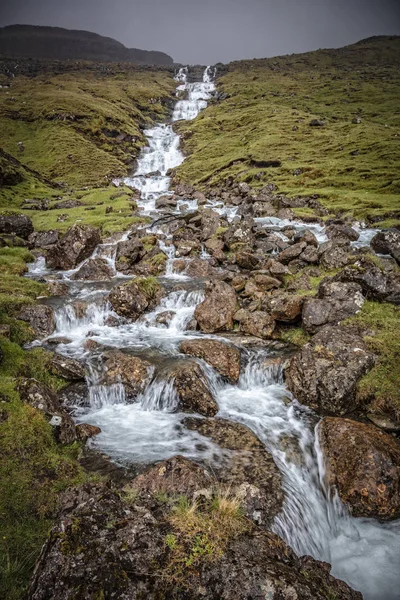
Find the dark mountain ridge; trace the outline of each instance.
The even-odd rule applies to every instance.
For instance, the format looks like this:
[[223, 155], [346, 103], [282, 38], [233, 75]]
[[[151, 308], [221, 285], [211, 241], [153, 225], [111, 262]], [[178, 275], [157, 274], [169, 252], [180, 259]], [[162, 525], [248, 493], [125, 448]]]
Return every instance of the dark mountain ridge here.
[[65, 60], [81, 60], [111, 62], [131, 62], [143, 64], [172, 65], [173, 61], [172, 57], [162, 52], [128, 48], [116, 40], [89, 31], [72, 30], [56, 27], [21, 25], [10, 25], [0, 29], [0, 54], [10, 57], [25, 57], [42, 59]]

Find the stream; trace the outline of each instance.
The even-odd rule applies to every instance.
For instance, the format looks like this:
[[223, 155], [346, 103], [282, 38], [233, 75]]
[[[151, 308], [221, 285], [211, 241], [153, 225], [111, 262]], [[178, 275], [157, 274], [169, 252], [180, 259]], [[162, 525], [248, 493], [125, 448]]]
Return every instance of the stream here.
[[[177, 402], [172, 385], [165, 377], [165, 366], [186, 358], [177, 349], [183, 339], [203, 337], [202, 332], [186, 330], [196, 307], [204, 298], [204, 281], [174, 272], [175, 247], [165, 234], [159, 244], [168, 257], [166, 274], [159, 278], [169, 293], [158, 307], [135, 323], [126, 323], [113, 312], [107, 300], [111, 287], [128, 279], [115, 270], [117, 242], [128, 239], [125, 233], [97, 247], [93, 256], [105, 257], [115, 273], [110, 282], [74, 281], [70, 276], [80, 268], [58, 274], [69, 285], [69, 295], [56, 305], [56, 330], [50, 338], [65, 337], [69, 342], [57, 344], [57, 352], [87, 362], [89, 395], [85, 403], [75, 407], [75, 420], [99, 426], [103, 432], [90, 442], [90, 446], [105, 453], [118, 464], [149, 464], [179, 454], [214, 466], [223, 465], [225, 452], [209, 439], [184, 427], [183, 420], [188, 414], [175, 412]], [[261, 347], [241, 347], [243, 362], [238, 385], [227, 384], [211, 367], [200, 361], [219, 406], [218, 416], [242, 423], [252, 429], [273, 456], [282, 474], [286, 498], [282, 512], [275, 520], [273, 528], [299, 555], [307, 554], [332, 565], [332, 574], [361, 592], [366, 600], [394, 600], [400, 598], [400, 521], [382, 524], [372, 519], [353, 518], [337, 497], [324, 486], [324, 462], [317, 438], [318, 419], [310, 410], [297, 403], [286, 390], [281, 367], [266, 367], [266, 358], [278, 354], [273, 344], [266, 343]], [[149, 145], [141, 151], [135, 174], [122, 180], [125, 184], [140, 191], [139, 207], [143, 215], [156, 215], [155, 201], [161, 196], [171, 194], [168, 170], [181, 164], [184, 158], [179, 146], [180, 139], [173, 129], [173, 121], [194, 119], [214, 93], [215, 68], [207, 67], [201, 82], [188, 83], [188, 68], [181, 68], [176, 76], [178, 97], [170, 123], [159, 124], [145, 132]], [[153, 366], [152, 380], [142, 394], [132, 403], [127, 401], [123, 384], [101, 385], [102, 351], [117, 348], [147, 359]], [[262, 225], [279, 229], [289, 224], [299, 229], [311, 229], [321, 243], [326, 239], [323, 226], [270, 218], [256, 220]], [[231, 221], [238, 210], [213, 200], [206, 204]], [[30, 267], [30, 276], [39, 278], [52, 273], [45, 268], [44, 258], [39, 258]], [[181, 200], [175, 209], [177, 213], [196, 210], [197, 201]], [[356, 245], [367, 245], [376, 231], [360, 227], [360, 237]], [[89, 302], [86, 314], [79, 317], [71, 304], [76, 301]], [[174, 313], [169, 325], [158, 323], [157, 315], [168, 310]], [[83, 344], [91, 338], [103, 346], [89, 352]]]

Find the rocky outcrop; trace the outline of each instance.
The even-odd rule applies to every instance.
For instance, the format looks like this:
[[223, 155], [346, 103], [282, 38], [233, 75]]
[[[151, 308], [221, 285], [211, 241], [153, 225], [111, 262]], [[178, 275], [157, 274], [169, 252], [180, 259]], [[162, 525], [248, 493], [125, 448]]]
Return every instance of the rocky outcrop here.
[[348, 505], [353, 515], [359, 517], [371, 517], [386, 520], [400, 517], [400, 443], [396, 439], [373, 426], [347, 419], [333, 418], [325, 418], [319, 425], [318, 432], [321, 445], [325, 457], [327, 484], [335, 487], [342, 501]]
[[52, 426], [55, 438], [59, 443], [66, 444], [70, 444], [77, 440], [75, 425], [71, 417], [62, 407], [55, 393], [47, 387], [34, 379], [24, 379], [19, 382], [18, 389], [21, 400], [25, 403], [41, 411], [45, 416]]
[[318, 298], [310, 298], [305, 300], [302, 315], [303, 326], [306, 331], [311, 334], [315, 333], [327, 324], [335, 325], [360, 311], [364, 302], [361, 286], [356, 283], [344, 283], [332, 281], [321, 282], [319, 287]]
[[52, 334], [55, 328], [54, 310], [50, 306], [38, 304], [39, 305], [27, 305], [22, 307], [18, 315], [18, 318], [26, 322], [31, 326], [38, 338], [46, 337]]
[[74, 597], [89, 600], [117, 598], [121, 600], [176, 600], [186, 598], [193, 600], [258, 600], [262, 598], [317, 600], [336, 598], [343, 600], [362, 600], [361, 594], [351, 589], [343, 582], [329, 575], [329, 565], [316, 561], [309, 557], [298, 558], [290, 548], [276, 535], [250, 524], [239, 528], [238, 532], [231, 526], [223, 531], [223, 552], [191, 554], [192, 560], [187, 561], [188, 554], [183, 555], [186, 562], [184, 569], [178, 569], [176, 545], [190, 551], [190, 540], [201, 548], [203, 538], [212, 539], [214, 524], [209, 520], [211, 530], [197, 530], [197, 538], [175, 526], [171, 509], [154, 499], [150, 502], [144, 493], [133, 501], [128, 494], [119, 493], [99, 484], [95, 486], [87, 485], [64, 494], [62, 511], [57, 524], [53, 529], [41, 554], [27, 596], [27, 600], [46, 600], [50, 598], [69, 600]]
[[201, 330], [206, 333], [214, 333], [220, 331], [228, 331], [232, 329], [233, 325], [233, 316], [236, 311], [237, 306], [237, 302], [235, 290], [231, 286], [224, 282], [220, 281], [206, 283], [205, 296], [205, 300], [196, 307], [194, 316], [198, 323]]
[[143, 391], [146, 383], [148, 383], [151, 364], [138, 357], [118, 351], [114, 351], [108, 355], [104, 365], [104, 374], [101, 383], [105, 385], [110, 385], [118, 383], [122, 383], [125, 389], [127, 400], [133, 400], [141, 392]]
[[368, 351], [362, 339], [348, 328], [326, 325], [296, 354], [291, 358], [289, 366], [286, 372], [286, 379], [288, 387], [298, 401], [318, 411], [341, 415], [351, 412], [357, 407], [356, 386], [359, 379], [371, 369], [374, 364], [374, 355]]
[[9, 234], [14, 235], [26, 240], [33, 233], [34, 229], [31, 219], [28, 216], [15, 214], [0, 214], [0, 234]]
[[69, 229], [53, 247], [49, 249], [46, 258], [46, 263], [48, 267], [55, 269], [69, 270], [74, 268], [81, 262], [90, 256], [96, 247], [101, 241], [99, 229], [88, 225], [75, 225]]
[[97, 257], [92, 259], [88, 259], [80, 268], [71, 278], [75, 280], [80, 280], [103, 281], [111, 279], [113, 276], [113, 271], [108, 262], [103, 258]]
[[245, 513], [248, 518], [265, 527], [270, 526], [274, 518], [281, 510], [284, 497], [281, 481], [281, 475], [271, 455], [253, 432], [247, 427], [241, 424], [218, 418], [212, 419], [204, 419], [188, 418], [183, 422], [189, 429], [197, 431], [202, 435], [210, 439], [220, 447], [229, 451], [229, 457], [220, 469], [214, 469], [219, 481], [228, 485], [231, 491], [240, 496]]
[[235, 347], [217, 340], [205, 339], [194, 339], [181, 342], [180, 351], [204, 360], [218, 371], [218, 373], [227, 379], [231, 383], [235, 383], [238, 381], [240, 372], [240, 351]]
[[256, 311], [252, 312], [245, 309], [241, 309], [234, 314], [234, 318], [239, 324], [239, 330], [244, 333], [264, 339], [269, 339], [271, 336], [275, 328], [275, 322], [271, 316], [267, 313], [262, 311]]
[[375, 252], [379, 254], [390, 255], [395, 259], [398, 264], [400, 264], [400, 230], [396, 229], [388, 229], [390, 230], [381, 231], [376, 234], [372, 239], [370, 244], [372, 248]]
[[115, 286], [111, 291], [109, 298], [110, 303], [115, 312], [119, 315], [130, 319], [134, 321], [138, 319], [143, 313], [154, 308], [159, 302], [163, 294], [161, 286], [157, 281], [151, 278], [137, 278], [137, 279], [126, 283]]
[[205, 416], [214, 416], [218, 411], [218, 406], [208, 385], [207, 381], [199, 364], [193, 361], [186, 361], [181, 363], [170, 372], [169, 380], [173, 382], [173, 387], [178, 399], [178, 404], [177, 409], [186, 412], [195, 412]]

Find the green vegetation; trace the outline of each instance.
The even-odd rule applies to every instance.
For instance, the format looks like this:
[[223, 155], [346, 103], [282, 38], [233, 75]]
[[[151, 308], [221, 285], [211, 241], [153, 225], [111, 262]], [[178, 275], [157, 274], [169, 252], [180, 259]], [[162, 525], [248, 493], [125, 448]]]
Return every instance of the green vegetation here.
[[154, 299], [161, 288], [160, 284], [156, 278], [152, 276], [147, 277], [138, 277], [134, 279], [126, 285], [135, 284], [139, 289], [139, 290], [143, 292], [148, 299]]
[[400, 309], [392, 304], [366, 301], [361, 310], [355, 317], [348, 319], [348, 323], [360, 325], [366, 330], [365, 339], [368, 346], [377, 356], [377, 361], [375, 367], [359, 381], [358, 392], [359, 396], [367, 405], [370, 412], [380, 414], [387, 414], [393, 419], [400, 421]]
[[[223, 74], [218, 81], [218, 90], [227, 97], [211, 105], [193, 122], [180, 122], [177, 126], [183, 137], [187, 159], [176, 171], [176, 179], [204, 186], [221, 185], [229, 175], [258, 189], [271, 182], [277, 184], [279, 191], [289, 196], [319, 194], [321, 202], [332, 212], [351, 214], [358, 218], [375, 221], [389, 226], [400, 222], [400, 188], [399, 169], [400, 163], [398, 98], [400, 93], [400, 75], [398, 69], [400, 38], [382, 38], [367, 40], [340, 50], [321, 50], [305, 54], [232, 63], [221, 69]], [[280, 161], [280, 167], [262, 167], [262, 161]], [[312, 118], [324, 121], [324, 127], [310, 127]]]
[[167, 518], [174, 531], [166, 535], [165, 542], [170, 551], [169, 561], [162, 574], [168, 585], [183, 587], [190, 572], [194, 573], [201, 562], [217, 560], [224, 552], [230, 541], [251, 527], [250, 523], [243, 517], [239, 499], [227, 490], [217, 492], [210, 501], [200, 504], [195, 501], [190, 501], [185, 497], [178, 498]]

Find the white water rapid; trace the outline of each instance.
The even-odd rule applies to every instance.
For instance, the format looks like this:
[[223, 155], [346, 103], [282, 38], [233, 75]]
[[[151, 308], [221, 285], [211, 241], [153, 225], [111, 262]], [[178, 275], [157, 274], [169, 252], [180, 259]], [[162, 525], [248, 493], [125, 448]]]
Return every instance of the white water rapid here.
[[[163, 279], [169, 286], [170, 291], [157, 308], [132, 324], [116, 316], [107, 302], [107, 293], [120, 278], [115, 269], [116, 242], [127, 239], [127, 234], [99, 246], [93, 254], [107, 259], [115, 274], [112, 282], [82, 282], [69, 280], [73, 271], [60, 274], [68, 284], [70, 292], [67, 301], [56, 310], [56, 331], [49, 339], [62, 337], [57, 350], [64, 354], [85, 360], [88, 366], [89, 398], [75, 410], [76, 420], [99, 426], [103, 432], [91, 442], [92, 446], [106, 453], [117, 463], [149, 464], [179, 454], [212, 465], [222, 465], [228, 454], [207, 438], [185, 427], [183, 421], [187, 414], [175, 412], [177, 401], [171, 379], [165, 375], [169, 365], [185, 359], [178, 350], [180, 340], [202, 336], [200, 332], [187, 330], [196, 307], [203, 299], [203, 281], [173, 272], [172, 263], [176, 253], [171, 238], [165, 235], [159, 246], [168, 257], [167, 272]], [[293, 399], [285, 388], [280, 367], [266, 366], [266, 358], [277, 353], [267, 344], [264, 349], [242, 348], [243, 368], [238, 385], [227, 385], [210, 366], [201, 363], [219, 406], [219, 416], [245, 424], [252, 429], [272, 454], [282, 473], [286, 498], [283, 510], [275, 520], [274, 529], [299, 555], [308, 554], [332, 564], [332, 573], [363, 593], [365, 600], [394, 600], [400, 598], [400, 522], [381, 524], [371, 519], [353, 519], [337, 498], [324, 485], [324, 461], [318, 442], [316, 416]], [[179, 148], [179, 136], [174, 132], [172, 123], [158, 125], [145, 131], [149, 145], [141, 152], [135, 174], [123, 181], [141, 192], [139, 205], [144, 216], [154, 213], [156, 200], [162, 195], [171, 194], [168, 170], [181, 164], [184, 158]], [[127, 400], [123, 384], [104, 385], [101, 379], [101, 353], [114, 348], [142, 356], [153, 365], [147, 389], [134, 400]], [[183, 68], [176, 74], [178, 98], [171, 121], [195, 118], [213, 94], [215, 70], [207, 66], [202, 81], [190, 83], [188, 69]], [[326, 240], [323, 226], [270, 218], [258, 222], [282, 228], [287, 225], [314, 230], [320, 243]], [[231, 221], [238, 208], [226, 208], [222, 202], [208, 201], [208, 205]], [[43, 259], [38, 259], [30, 268], [30, 277], [47, 275]], [[182, 200], [176, 208], [177, 213], [197, 209], [197, 202]], [[374, 231], [360, 228], [361, 237], [357, 245], [368, 245]], [[77, 315], [76, 300], [90, 303], [83, 316]], [[97, 341], [95, 351], [86, 349], [88, 339]]]

